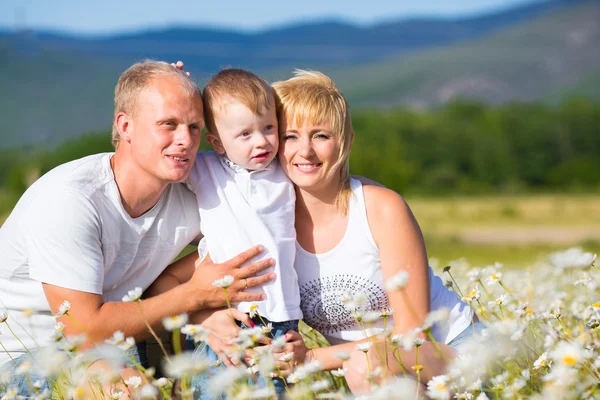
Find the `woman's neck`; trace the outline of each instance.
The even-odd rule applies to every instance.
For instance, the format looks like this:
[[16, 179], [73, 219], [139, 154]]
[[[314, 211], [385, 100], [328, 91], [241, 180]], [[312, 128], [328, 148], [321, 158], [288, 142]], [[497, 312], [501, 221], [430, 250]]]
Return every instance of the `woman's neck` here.
[[300, 188], [296, 188], [296, 215], [295, 224], [298, 242], [304, 250], [314, 254], [320, 254], [325, 253], [336, 247], [342, 239], [347, 228], [348, 218], [344, 213], [340, 211], [336, 203], [339, 184], [333, 190], [327, 191], [304, 190]]
[[322, 215], [336, 213], [333, 210], [337, 209], [336, 203], [337, 191], [314, 191], [306, 190], [296, 187], [296, 214], [313, 219], [318, 218]]

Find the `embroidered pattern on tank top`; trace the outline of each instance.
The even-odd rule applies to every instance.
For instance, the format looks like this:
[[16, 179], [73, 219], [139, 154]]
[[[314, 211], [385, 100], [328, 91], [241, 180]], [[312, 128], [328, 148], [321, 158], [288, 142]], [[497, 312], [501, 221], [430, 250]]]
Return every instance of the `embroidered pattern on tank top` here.
[[347, 294], [354, 295], [361, 292], [367, 299], [364, 311], [379, 311], [389, 308], [389, 301], [386, 292], [372, 281], [359, 276], [348, 274], [338, 274], [309, 281], [300, 286], [301, 300], [301, 307], [305, 322], [310, 326], [323, 334], [332, 334], [340, 331], [361, 329], [352, 315], [352, 310], [345, 306], [344, 299]]

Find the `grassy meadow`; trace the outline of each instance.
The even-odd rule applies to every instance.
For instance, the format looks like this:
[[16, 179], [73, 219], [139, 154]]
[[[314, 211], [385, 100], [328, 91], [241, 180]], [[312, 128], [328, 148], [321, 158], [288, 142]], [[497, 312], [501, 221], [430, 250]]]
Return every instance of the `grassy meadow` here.
[[415, 197], [406, 199], [421, 226], [426, 242], [429, 256], [435, 265], [437, 259], [441, 265], [464, 257], [473, 265], [481, 266], [500, 261], [508, 266], [531, 264], [556, 250], [572, 246], [580, 246], [589, 251], [597, 252], [600, 247], [600, 194], [555, 194], [533, 195], [523, 195], [428, 197]]

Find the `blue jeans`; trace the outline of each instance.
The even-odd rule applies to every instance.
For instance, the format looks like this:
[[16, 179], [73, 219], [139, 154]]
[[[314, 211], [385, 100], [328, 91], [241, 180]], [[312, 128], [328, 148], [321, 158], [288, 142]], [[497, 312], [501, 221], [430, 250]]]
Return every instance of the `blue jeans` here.
[[475, 337], [481, 335], [482, 331], [488, 328], [481, 322], [476, 321], [463, 330], [463, 331], [447, 344], [459, 353], [461, 353], [461, 348], [467, 343]]
[[[42, 381], [42, 385], [38, 390], [42, 392], [47, 389], [51, 391], [52, 389], [48, 378], [54, 381], [56, 377], [45, 376], [41, 371], [35, 367], [36, 350], [32, 350], [33, 358], [27, 353], [15, 358], [14, 363], [11, 361], [0, 367], [0, 376], [7, 372], [11, 377], [11, 379], [5, 388], [0, 383], [0, 398], [10, 390], [16, 390], [20, 396], [27, 398], [35, 396], [37, 392], [32, 385], [37, 381]], [[135, 368], [134, 362], [130, 361], [133, 359], [139, 364], [147, 368], [148, 365], [145, 342], [141, 342], [126, 351], [127, 360], [125, 361], [126, 365], [130, 366]], [[16, 369], [27, 361], [32, 367], [26, 375], [16, 375]]]
[[[222, 364], [217, 367], [210, 367], [210, 372], [194, 376], [191, 385], [194, 392], [194, 398], [198, 400], [207, 400], [224, 399], [224, 396], [216, 396], [212, 395], [209, 389], [210, 377], [222, 371], [226, 366]], [[270, 338], [277, 338], [283, 335], [290, 330], [298, 331], [298, 320], [278, 322], [272, 322], [264, 318], [262, 319], [266, 324], [271, 323], [272, 327], [271, 333], [266, 335]], [[211, 364], [219, 360], [218, 355], [205, 343], [202, 341], [194, 351], [194, 356], [207, 359]], [[285, 385], [283, 379], [279, 378], [267, 378], [272, 379], [276, 392], [280, 398], [285, 391]], [[258, 317], [253, 319], [256, 327], [260, 327], [265, 326]], [[258, 380], [258, 385], [263, 386], [265, 385], [262, 375]], [[188, 340], [187, 345], [188, 348], [193, 347], [193, 341]], [[248, 328], [240, 323], [241, 328]]]

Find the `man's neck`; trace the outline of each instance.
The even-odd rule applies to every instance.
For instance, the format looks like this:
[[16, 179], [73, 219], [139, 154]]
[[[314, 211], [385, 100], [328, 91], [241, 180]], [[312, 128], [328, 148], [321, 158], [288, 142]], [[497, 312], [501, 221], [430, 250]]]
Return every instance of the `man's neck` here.
[[168, 185], [164, 183], [160, 183], [155, 180], [148, 179], [147, 173], [131, 162], [123, 162], [124, 156], [117, 151], [110, 160], [110, 163], [120, 195], [122, 204], [125, 210], [132, 218], [136, 218], [144, 214], [157, 204]]

